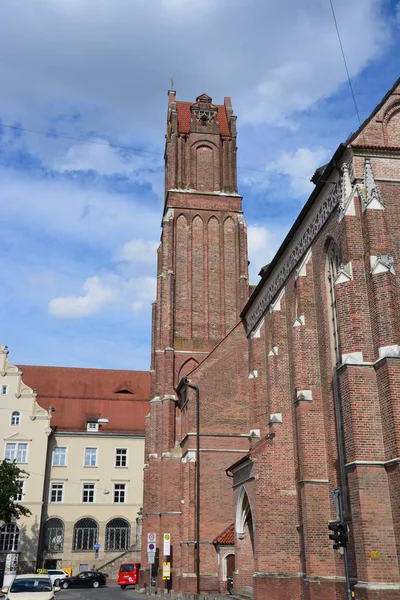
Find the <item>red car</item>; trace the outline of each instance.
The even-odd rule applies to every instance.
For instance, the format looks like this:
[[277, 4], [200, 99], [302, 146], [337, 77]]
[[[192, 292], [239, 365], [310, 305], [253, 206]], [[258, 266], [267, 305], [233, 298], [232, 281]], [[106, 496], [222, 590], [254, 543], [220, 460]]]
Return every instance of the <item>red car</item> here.
[[140, 563], [124, 563], [120, 565], [118, 575], [118, 585], [120, 585], [121, 589], [125, 589], [127, 585], [134, 585], [139, 582], [139, 575]]

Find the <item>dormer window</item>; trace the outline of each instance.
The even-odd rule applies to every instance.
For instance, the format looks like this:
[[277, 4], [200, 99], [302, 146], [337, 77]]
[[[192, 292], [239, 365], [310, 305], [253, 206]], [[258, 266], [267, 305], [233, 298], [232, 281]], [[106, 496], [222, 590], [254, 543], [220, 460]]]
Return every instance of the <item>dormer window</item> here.
[[99, 429], [99, 424], [96, 422], [88, 422], [87, 425], [87, 431], [98, 431]]

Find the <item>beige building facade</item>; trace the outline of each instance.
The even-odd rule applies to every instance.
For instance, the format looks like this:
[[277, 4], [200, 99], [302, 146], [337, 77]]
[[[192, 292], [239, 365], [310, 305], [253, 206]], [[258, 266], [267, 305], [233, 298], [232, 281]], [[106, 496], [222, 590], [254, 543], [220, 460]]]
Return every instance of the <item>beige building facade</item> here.
[[[79, 432], [56, 432], [49, 441], [48, 454], [48, 475], [45, 488], [44, 529], [41, 560], [44, 566], [67, 566], [72, 568], [73, 572], [103, 565], [116, 558], [136, 543], [136, 519], [142, 506], [144, 439], [140, 434], [101, 433], [93, 431], [85, 435]], [[100, 544], [98, 550], [94, 551], [94, 544]]]
[[18, 467], [30, 474], [20, 478], [21, 495], [15, 500], [21, 502], [31, 511], [31, 515], [10, 524], [0, 524], [0, 570], [4, 564], [7, 554], [14, 553], [19, 556], [20, 569], [29, 570], [35, 566], [39, 548], [42, 510], [43, 506], [43, 493], [46, 477], [46, 461], [48, 440], [51, 433], [51, 412], [39, 407], [36, 392], [23, 382], [21, 369], [8, 361], [8, 347], [0, 344], [0, 459], [16, 460]]
[[136, 372], [25, 366], [20, 368], [8, 362], [8, 348], [0, 345], [0, 436], [2, 440], [0, 459], [14, 460], [29, 474], [21, 478], [21, 494], [16, 500], [24, 504], [33, 513], [11, 524], [0, 524], [0, 571], [8, 553], [18, 554], [20, 572], [28, 572], [40, 568], [71, 568], [73, 573], [95, 567], [107, 571], [107, 567], [125, 556], [130, 560], [140, 556], [140, 531], [143, 490], [144, 443], [144, 418], [148, 408], [150, 381], [146, 373]]

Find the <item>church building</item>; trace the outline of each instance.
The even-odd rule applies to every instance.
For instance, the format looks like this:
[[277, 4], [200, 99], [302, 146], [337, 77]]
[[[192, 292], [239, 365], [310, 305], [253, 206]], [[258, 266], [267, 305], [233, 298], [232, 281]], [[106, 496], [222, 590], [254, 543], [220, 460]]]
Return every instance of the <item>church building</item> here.
[[[333, 549], [327, 525], [343, 520], [348, 528], [348, 573], [352, 591], [359, 600], [400, 600], [400, 392], [400, 281], [400, 79], [355, 134], [339, 146], [329, 162], [313, 174], [314, 189], [271, 263], [262, 269], [256, 289], [249, 287], [246, 226], [237, 185], [236, 154], [236, 121], [229, 98], [217, 106], [205, 93], [192, 102], [178, 102], [174, 91], [169, 92], [165, 162], [165, 202], [158, 259], [157, 299], [153, 307], [152, 364], [152, 398], [146, 426], [143, 518], [142, 580], [149, 582], [150, 568], [159, 583], [185, 592], [226, 590], [228, 576], [233, 575], [235, 593], [257, 600], [346, 600], [345, 562], [341, 553]], [[147, 542], [149, 533], [157, 536], [155, 564], [148, 563]], [[171, 581], [162, 582], [162, 562], [171, 562]], [[170, 533], [169, 555], [164, 555], [163, 534]], [[340, 516], [336, 500], [340, 488]]]

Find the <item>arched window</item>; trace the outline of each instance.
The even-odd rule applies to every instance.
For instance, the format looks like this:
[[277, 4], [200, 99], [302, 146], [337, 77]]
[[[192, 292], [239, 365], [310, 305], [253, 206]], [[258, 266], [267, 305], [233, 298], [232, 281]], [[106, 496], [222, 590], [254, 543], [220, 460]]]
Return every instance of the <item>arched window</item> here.
[[64, 524], [60, 519], [56, 518], [51, 518], [45, 523], [44, 528], [43, 542], [44, 546], [43, 549], [47, 551], [54, 552], [63, 552], [64, 536]]
[[16, 411], [13, 411], [11, 417], [11, 425], [16, 426], [20, 424], [20, 412]]
[[120, 518], [115, 518], [108, 523], [106, 527], [106, 531], [105, 550], [112, 551], [116, 551], [125, 550], [129, 549], [130, 541], [130, 527], [129, 523], [125, 520]]
[[98, 532], [99, 530], [97, 522], [94, 519], [86, 518], [81, 519], [75, 524], [73, 534], [73, 551], [84, 551], [88, 550], [93, 551], [94, 544], [98, 542]]
[[17, 525], [13, 523], [9, 524], [5, 524], [0, 527], [0, 552], [17, 552], [19, 543], [19, 529]]
[[328, 306], [330, 334], [334, 359], [337, 365], [341, 360], [341, 354], [339, 333], [337, 304], [335, 283], [337, 276], [340, 263], [339, 256], [339, 251], [336, 243], [332, 241], [328, 249], [326, 271], [327, 269], [328, 295]]

